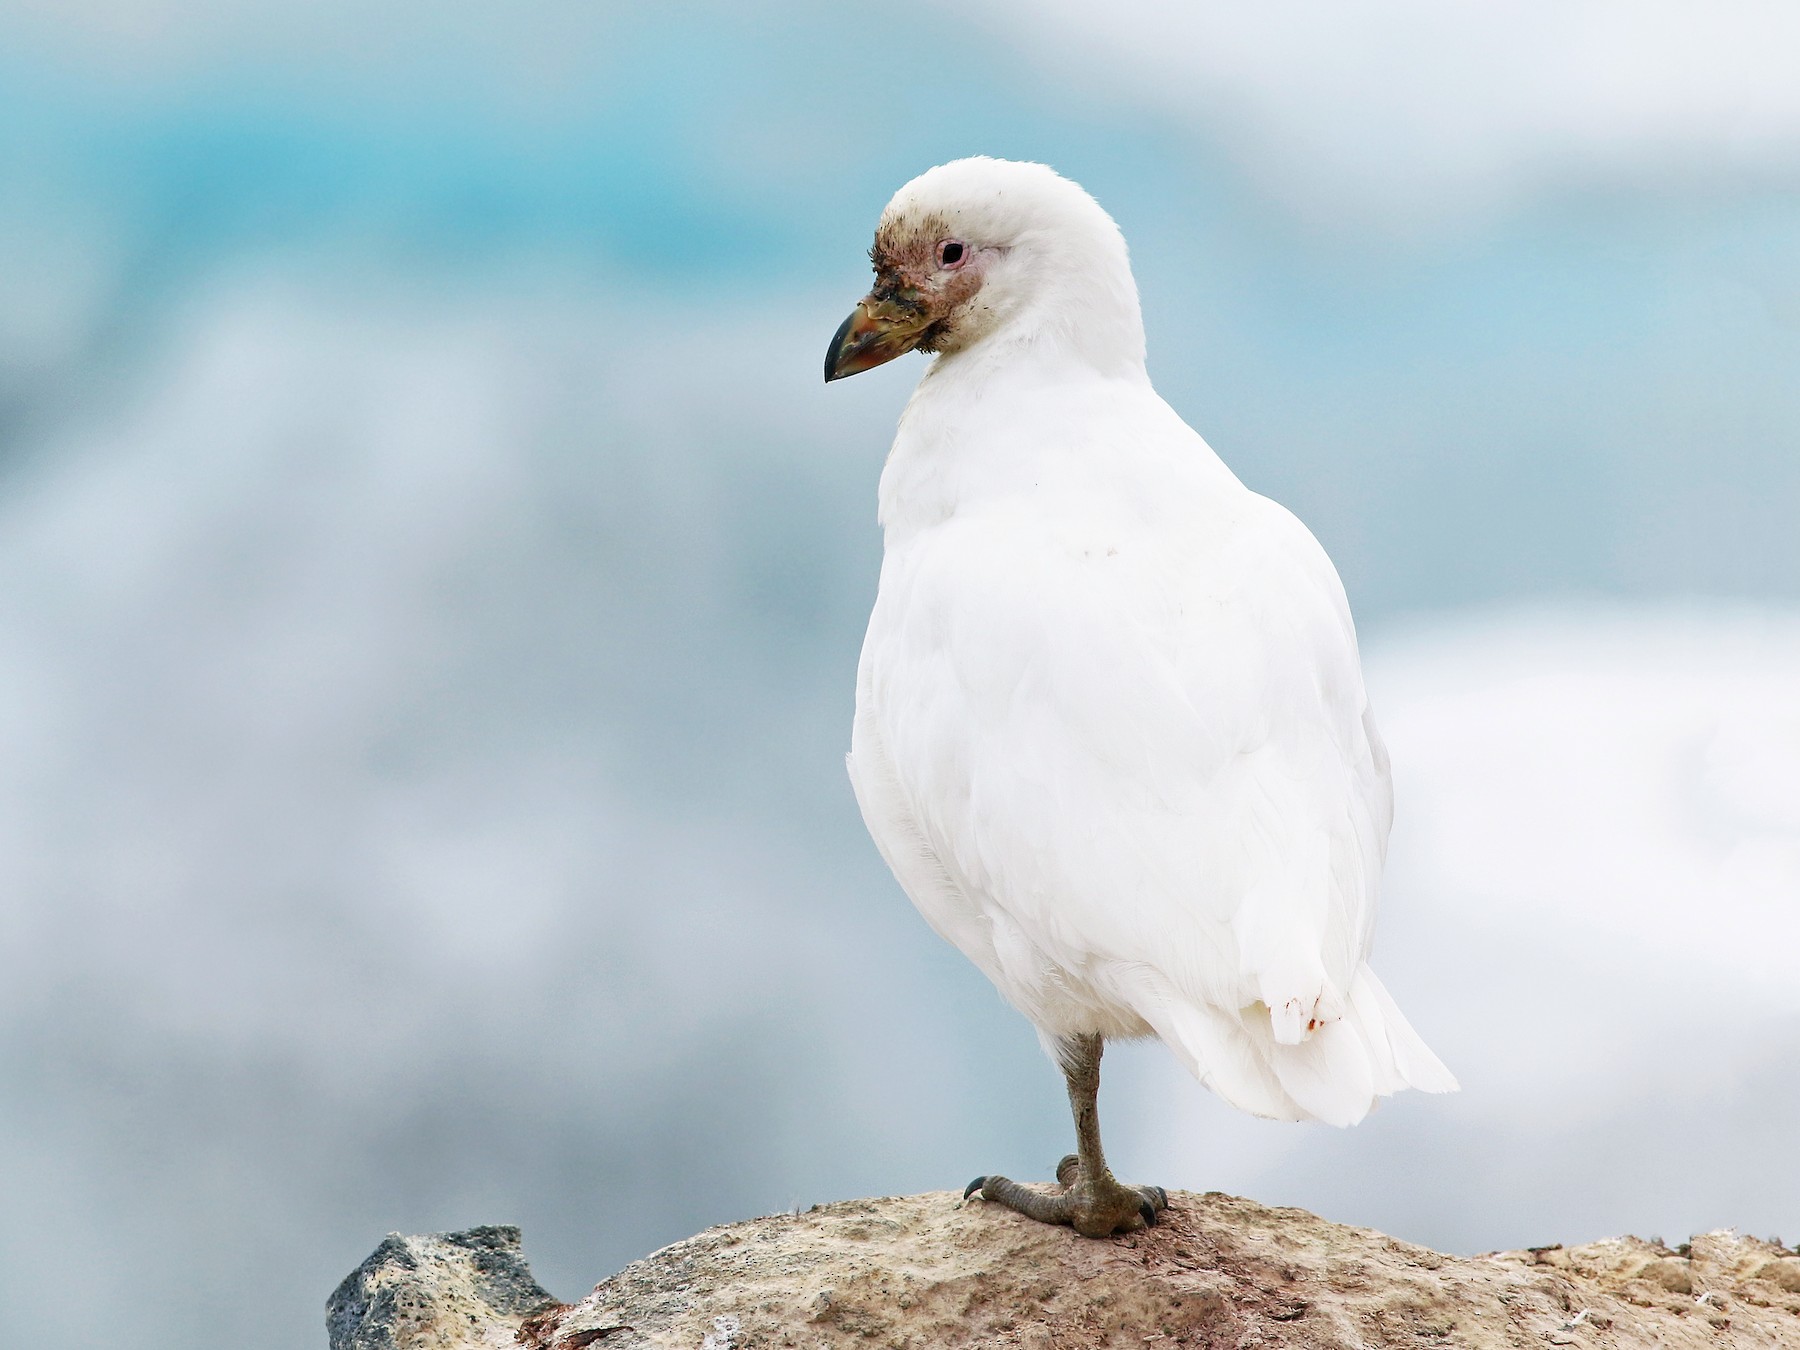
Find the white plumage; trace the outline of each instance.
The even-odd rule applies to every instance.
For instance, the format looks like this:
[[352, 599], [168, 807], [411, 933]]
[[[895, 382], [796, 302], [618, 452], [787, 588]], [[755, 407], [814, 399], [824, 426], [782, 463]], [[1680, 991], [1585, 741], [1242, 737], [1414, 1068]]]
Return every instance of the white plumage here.
[[1151, 387], [1135, 286], [1120, 231], [1085, 191], [1042, 166], [974, 158], [935, 168], [901, 189], [885, 211], [877, 241], [878, 297], [910, 310], [936, 356], [904, 412], [879, 488], [886, 552], [860, 665], [849, 771], [870, 833], [901, 884], [934, 929], [964, 952], [1036, 1026], [1050, 1050], [1069, 1036], [1159, 1036], [1200, 1080], [1234, 1105], [1262, 1116], [1353, 1124], [1382, 1096], [1408, 1086], [1445, 1092], [1456, 1082], [1407, 1023], [1367, 964], [1392, 807], [1387, 760], [1369, 713], [1348, 604], [1333, 565], [1307, 529], [1283, 507], [1248, 490]]

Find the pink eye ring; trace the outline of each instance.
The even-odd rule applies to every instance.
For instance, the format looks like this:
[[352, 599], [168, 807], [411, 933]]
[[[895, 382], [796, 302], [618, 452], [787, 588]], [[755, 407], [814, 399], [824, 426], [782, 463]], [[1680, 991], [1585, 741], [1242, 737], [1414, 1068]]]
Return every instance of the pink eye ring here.
[[964, 242], [956, 239], [947, 239], [939, 242], [936, 249], [937, 266], [942, 270], [956, 270], [965, 263], [970, 251]]

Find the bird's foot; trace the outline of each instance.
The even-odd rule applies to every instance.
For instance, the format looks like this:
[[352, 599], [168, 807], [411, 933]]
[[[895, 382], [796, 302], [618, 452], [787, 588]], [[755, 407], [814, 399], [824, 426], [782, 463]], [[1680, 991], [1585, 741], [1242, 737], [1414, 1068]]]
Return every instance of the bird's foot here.
[[1155, 1225], [1168, 1204], [1167, 1192], [1159, 1186], [1131, 1186], [1120, 1182], [1105, 1168], [1095, 1177], [1086, 1176], [1077, 1155], [1066, 1155], [1057, 1166], [1058, 1190], [1050, 1191], [1024, 1185], [1001, 1176], [977, 1177], [964, 1191], [965, 1200], [978, 1193], [986, 1201], [995, 1202], [1040, 1222], [1070, 1225], [1083, 1236], [1100, 1238]]

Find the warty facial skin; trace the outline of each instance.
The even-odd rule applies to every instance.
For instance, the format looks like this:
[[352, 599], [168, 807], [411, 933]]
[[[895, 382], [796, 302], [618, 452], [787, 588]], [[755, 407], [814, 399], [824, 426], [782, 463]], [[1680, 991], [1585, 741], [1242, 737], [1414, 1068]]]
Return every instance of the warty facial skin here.
[[934, 168], [900, 189], [882, 215], [872, 253], [877, 283], [831, 340], [827, 381], [868, 370], [914, 349], [935, 353], [903, 415], [879, 485], [885, 557], [859, 669], [849, 772], [871, 836], [914, 905], [1031, 1020], [1067, 1082], [1078, 1142], [1051, 1190], [986, 1176], [970, 1192], [1095, 1237], [1156, 1222], [1164, 1192], [1115, 1180], [1101, 1152], [1096, 1101], [1105, 1039], [1158, 1036], [1204, 1085], [1241, 1109], [1270, 1118], [1352, 1124], [1398, 1089], [1455, 1090], [1455, 1081], [1406, 1021], [1367, 964], [1392, 806], [1387, 758], [1369, 712], [1348, 604], [1333, 565], [1305, 527], [1282, 507], [1248, 490], [1151, 387], [1137, 293], [1120, 229], [1083, 189], [1043, 166], [975, 157]]

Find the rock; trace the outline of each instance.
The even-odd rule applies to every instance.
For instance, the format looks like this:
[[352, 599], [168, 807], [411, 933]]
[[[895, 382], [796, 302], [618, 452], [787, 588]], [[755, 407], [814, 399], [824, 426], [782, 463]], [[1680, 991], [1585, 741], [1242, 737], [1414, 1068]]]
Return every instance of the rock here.
[[1772, 1281], [1786, 1292], [1800, 1294], [1800, 1259], [1788, 1257], [1776, 1259], [1765, 1264], [1755, 1272], [1756, 1278]]
[[520, 1230], [514, 1226], [487, 1226], [454, 1233], [409, 1237], [392, 1234], [337, 1288], [326, 1304], [330, 1350], [485, 1350], [516, 1346], [516, 1328], [529, 1316], [561, 1305], [534, 1281], [520, 1253]]
[[[430, 1323], [465, 1335], [463, 1341], [340, 1340], [334, 1325], [333, 1350], [508, 1345], [514, 1333], [524, 1350], [635, 1350], [644, 1347], [720, 1350], [862, 1346], [922, 1350], [1124, 1347], [1290, 1347], [1297, 1350], [1439, 1346], [1467, 1350], [1546, 1346], [1730, 1350], [1800, 1346], [1800, 1296], [1784, 1284], [1796, 1255], [1775, 1244], [1715, 1232], [1677, 1250], [1631, 1237], [1461, 1259], [1291, 1209], [1273, 1209], [1219, 1194], [1177, 1194], [1158, 1228], [1097, 1242], [946, 1191], [918, 1196], [844, 1202], [715, 1228], [632, 1264], [576, 1305], [547, 1304], [528, 1317], [509, 1311], [485, 1325], [458, 1312]], [[457, 1243], [453, 1238], [389, 1239], [346, 1289], [396, 1243]], [[414, 1277], [390, 1261], [389, 1291]]]

